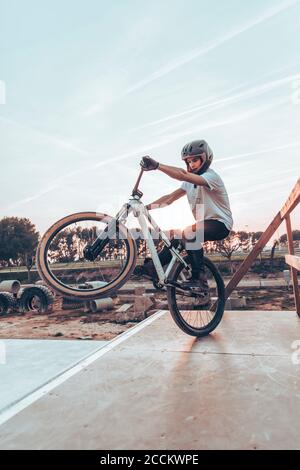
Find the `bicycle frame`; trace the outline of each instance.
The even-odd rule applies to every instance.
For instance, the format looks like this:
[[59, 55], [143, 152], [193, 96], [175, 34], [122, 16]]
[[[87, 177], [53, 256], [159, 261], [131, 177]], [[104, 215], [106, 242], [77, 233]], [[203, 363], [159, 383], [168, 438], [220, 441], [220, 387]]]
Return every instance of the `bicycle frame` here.
[[[115, 218], [125, 225], [128, 216], [131, 212], [136, 217], [139, 223], [143, 237], [146, 242], [151, 254], [152, 260], [158, 275], [159, 281], [162, 284], [167, 283], [168, 277], [176, 261], [179, 260], [188, 270], [189, 267], [177, 249], [172, 246], [170, 241], [164, 232], [159, 227], [152, 217], [150, 216], [149, 212], [138, 197], [134, 197], [129, 199], [128, 203], [124, 204], [124, 205]], [[147, 224], [147, 220], [152, 227], [158, 234], [158, 238], [162, 240], [166, 246], [171, 250], [172, 258], [165, 272], [161, 263], [149, 228]]]
[[[173, 247], [170, 241], [166, 235], [157, 224], [141, 200], [143, 193], [137, 188], [144, 170], [141, 170], [135, 186], [132, 192], [132, 196], [127, 203], [122, 206], [121, 210], [117, 214], [116, 219], [125, 225], [128, 216], [131, 212], [137, 218], [145, 241], [151, 254], [152, 260], [158, 275], [159, 281], [162, 285], [168, 283], [168, 277], [177, 259], [183, 264], [186, 269], [191, 270], [180, 254], [179, 250]], [[172, 258], [165, 272], [161, 263], [149, 228], [147, 224], [147, 220], [158, 236], [170, 250], [172, 255]]]
[[[116, 226], [119, 222], [125, 225], [128, 216], [131, 212], [137, 218], [144, 238], [150, 251], [155, 268], [157, 272], [158, 278], [161, 285], [168, 283], [168, 277], [176, 261], [179, 260], [187, 270], [191, 270], [180, 254], [179, 250], [173, 247], [170, 241], [166, 235], [157, 224], [144, 205], [141, 200], [143, 193], [138, 189], [138, 185], [141, 179], [143, 173], [142, 169], [132, 192], [131, 197], [128, 202], [124, 204], [113, 220], [99, 235], [92, 245], [86, 247], [85, 252], [86, 259], [94, 259], [102, 250], [108, 242], [111, 235], [115, 235], [116, 231], [117, 231]], [[147, 221], [156, 232], [158, 236], [170, 250], [172, 255], [172, 258], [165, 272], [164, 271], [157, 252]]]

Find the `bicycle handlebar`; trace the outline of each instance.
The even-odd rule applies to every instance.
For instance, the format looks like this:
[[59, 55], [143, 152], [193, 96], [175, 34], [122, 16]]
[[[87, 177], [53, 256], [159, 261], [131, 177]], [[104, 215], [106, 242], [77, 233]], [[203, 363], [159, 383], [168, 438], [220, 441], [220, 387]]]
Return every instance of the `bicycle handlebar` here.
[[136, 196], [142, 197], [143, 193], [138, 189], [139, 184], [142, 177], [144, 171], [142, 167], [141, 169], [138, 178], [132, 191], [132, 196]]

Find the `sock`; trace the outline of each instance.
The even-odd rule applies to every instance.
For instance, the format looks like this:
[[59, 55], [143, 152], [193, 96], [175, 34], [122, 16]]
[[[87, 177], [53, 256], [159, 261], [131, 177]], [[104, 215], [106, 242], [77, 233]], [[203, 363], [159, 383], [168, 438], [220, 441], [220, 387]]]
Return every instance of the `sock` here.
[[203, 248], [199, 250], [187, 250], [188, 255], [191, 263], [192, 271], [192, 278], [194, 279], [198, 279], [200, 275], [204, 270], [204, 266], [203, 262], [204, 252]]

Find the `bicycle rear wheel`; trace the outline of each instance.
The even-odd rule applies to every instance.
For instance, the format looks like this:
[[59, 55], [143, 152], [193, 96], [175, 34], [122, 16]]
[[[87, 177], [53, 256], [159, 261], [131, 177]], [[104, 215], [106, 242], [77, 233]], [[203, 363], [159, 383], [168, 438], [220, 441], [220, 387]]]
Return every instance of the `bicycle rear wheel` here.
[[[73, 214], [62, 219], [49, 228], [40, 241], [37, 251], [37, 267], [41, 278], [57, 292], [65, 297], [91, 300], [108, 295], [122, 286], [128, 279], [135, 265], [137, 253], [135, 242], [127, 228], [110, 216], [94, 212], [82, 212]], [[86, 257], [86, 249], [92, 245], [101, 236], [103, 241], [96, 255], [92, 260]]]
[[[224, 312], [225, 304], [225, 289], [223, 280], [217, 268], [208, 258], [204, 257], [204, 265], [210, 289], [210, 300], [208, 304], [204, 306], [200, 305], [201, 295], [192, 294], [190, 291], [184, 291], [178, 287], [170, 286], [167, 287], [167, 293], [168, 303], [172, 317], [177, 325], [186, 333], [190, 335], [199, 337], [208, 335], [217, 327], [221, 320]], [[169, 276], [169, 280], [179, 285], [181, 281], [186, 280], [190, 275], [188, 271], [181, 262], [177, 262], [174, 266]], [[187, 255], [184, 259], [189, 264]]]

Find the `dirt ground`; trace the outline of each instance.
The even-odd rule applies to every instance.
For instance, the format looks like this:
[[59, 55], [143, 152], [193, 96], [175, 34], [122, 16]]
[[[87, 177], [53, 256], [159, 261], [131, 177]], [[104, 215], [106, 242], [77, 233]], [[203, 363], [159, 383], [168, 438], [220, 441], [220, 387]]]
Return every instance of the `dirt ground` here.
[[[92, 313], [85, 313], [83, 309], [77, 309], [75, 310], [67, 310], [55, 311], [49, 314], [41, 314], [33, 312], [29, 312], [24, 314], [12, 314], [2, 315], [0, 319], [0, 338], [53, 339], [104, 340], [110, 340], [137, 324], [136, 320], [122, 323], [116, 322], [115, 311], [111, 311]], [[247, 310], [295, 310], [293, 293], [281, 287], [270, 287], [266, 288], [247, 288], [236, 290], [234, 295], [245, 296], [247, 301]], [[158, 302], [157, 308], [167, 308], [165, 293], [156, 293], [155, 297]], [[119, 299], [117, 303], [120, 304], [130, 301], [130, 296], [123, 300]], [[157, 310], [153, 309], [147, 312], [146, 317], [152, 314]]]
[[132, 327], [137, 322], [129, 322], [124, 324], [120, 324], [110, 320], [102, 314], [86, 314], [81, 310], [65, 310], [61, 312], [48, 314], [41, 314], [29, 312], [25, 314], [6, 315], [1, 317], [0, 326], [0, 338], [10, 338], [19, 339], [23, 338], [30, 339], [57, 339], [100, 340], [110, 340]]
[[273, 287], [269, 287], [267, 288], [261, 288], [253, 289], [247, 288], [238, 290], [238, 296], [246, 296], [247, 306], [247, 310], [278, 310], [288, 310], [295, 311], [294, 296], [292, 290], [287, 291], [287, 288]]

